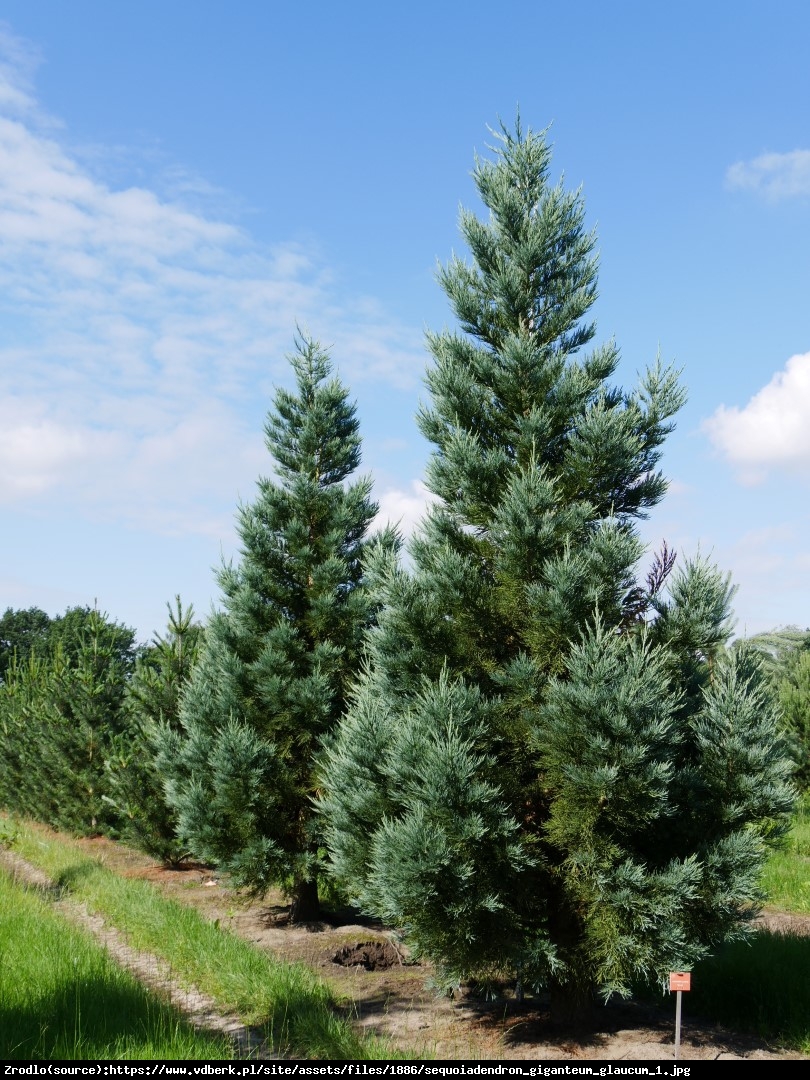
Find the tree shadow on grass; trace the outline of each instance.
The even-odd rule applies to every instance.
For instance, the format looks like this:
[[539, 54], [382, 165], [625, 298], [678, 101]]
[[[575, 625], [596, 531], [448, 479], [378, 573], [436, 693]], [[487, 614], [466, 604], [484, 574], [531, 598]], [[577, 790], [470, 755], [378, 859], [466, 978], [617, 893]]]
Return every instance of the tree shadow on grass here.
[[[156, 999], [136, 983], [129, 985], [116, 979], [80, 977], [41, 993], [34, 987], [24, 1001], [11, 1002], [9, 993], [0, 993], [0, 1058], [8, 1060], [71, 1060], [172, 1055], [173, 1048], [187, 1057], [192, 1037], [201, 1038], [171, 1006]], [[210, 1037], [201, 1056], [229, 1056], [227, 1043]]]
[[93, 861], [83, 860], [63, 869], [55, 878], [55, 886], [65, 892], [69, 893], [74, 891], [85, 881], [99, 871], [101, 865]]
[[729, 943], [718, 950], [716, 955], [696, 966], [692, 979], [693, 991], [690, 997], [690, 1007], [715, 1022], [794, 1046], [807, 1045], [810, 1040], [810, 936], [759, 930], [745, 941]]

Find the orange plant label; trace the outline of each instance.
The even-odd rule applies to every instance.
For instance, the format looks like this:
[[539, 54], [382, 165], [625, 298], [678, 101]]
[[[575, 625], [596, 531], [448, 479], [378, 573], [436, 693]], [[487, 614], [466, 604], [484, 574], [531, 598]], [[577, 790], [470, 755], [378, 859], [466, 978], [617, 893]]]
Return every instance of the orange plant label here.
[[671, 972], [669, 977], [670, 981], [670, 991], [689, 991], [691, 988], [691, 973], [687, 972]]

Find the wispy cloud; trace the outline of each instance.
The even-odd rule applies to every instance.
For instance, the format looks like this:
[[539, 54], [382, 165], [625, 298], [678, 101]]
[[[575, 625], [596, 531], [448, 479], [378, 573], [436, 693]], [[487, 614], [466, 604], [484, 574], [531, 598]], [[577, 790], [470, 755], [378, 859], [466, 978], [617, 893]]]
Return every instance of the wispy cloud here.
[[739, 161], [731, 165], [726, 171], [726, 183], [729, 188], [752, 191], [774, 201], [784, 199], [810, 195], [810, 150], [798, 149], [787, 153], [767, 153], [747, 161]]
[[30, 115], [39, 111], [33, 92], [33, 82], [35, 73], [41, 59], [39, 52], [32, 44], [21, 39], [12, 33], [4, 23], [0, 23], [0, 108], [4, 113], [23, 114]]
[[703, 424], [703, 428], [717, 449], [734, 465], [738, 467], [743, 482], [752, 484], [761, 482], [771, 467], [810, 470], [810, 352], [791, 357], [786, 364], [743, 408], [722, 405]]
[[810, 577], [810, 552], [807, 545], [807, 514], [795, 521], [774, 523], [746, 531], [721, 552], [722, 565], [731, 571], [733, 579], [741, 585], [735, 606], [748, 614], [737, 623], [736, 634], [743, 637], [776, 627], [784, 618], [784, 611], [800, 612], [795, 621], [807, 626], [808, 581]]
[[0, 315], [4, 326], [0, 357], [0, 503], [59, 498], [80, 511], [169, 531], [184, 529], [206, 532], [221, 528], [218, 497], [232, 497], [235, 484], [246, 494], [267, 463], [255, 422], [256, 400], [269, 401], [273, 380], [288, 378], [285, 360], [297, 322], [330, 345], [341, 375], [350, 383], [377, 379], [397, 388], [416, 386], [424, 365], [420, 330], [398, 324], [371, 298], [351, 295], [332, 275], [317, 247], [284, 240], [271, 248], [258, 246], [246, 231], [212, 212], [217, 193], [181, 179], [158, 192], [148, 185], [116, 185], [69, 149], [63, 129], [39, 110], [33, 87], [36, 54], [7, 32], [0, 32]]

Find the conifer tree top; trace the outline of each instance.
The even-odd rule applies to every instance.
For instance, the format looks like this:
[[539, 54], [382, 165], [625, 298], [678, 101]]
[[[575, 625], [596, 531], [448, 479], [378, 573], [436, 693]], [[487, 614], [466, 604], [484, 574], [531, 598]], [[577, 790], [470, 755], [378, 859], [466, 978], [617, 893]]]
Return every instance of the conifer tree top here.
[[493, 348], [502, 349], [508, 334], [529, 335], [552, 351], [571, 353], [594, 337], [594, 324], [575, 326], [596, 300], [597, 257], [593, 254], [595, 237], [584, 230], [584, 206], [579, 192], [566, 192], [561, 183], [552, 187], [548, 179], [552, 154], [544, 132], [523, 131], [519, 117], [513, 133], [502, 124], [494, 159], [477, 159], [473, 176], [483, 203], [491, 213], [489, 222], [481, 222], [470, 210], [461, 210], [460, 229], [477, 265], [471, 269], [456, 259], [439, 276], [463, 328]]
[[321, 862], [319, 828], [312, 811], [314, 759], [322, 740], [334, 727], [344, 709], [349, 683], [359, 668], [364, 634], [377, 609], [365, 585], [368, 528], [377, 511], [368, 477], [350, 477], [360, 462], [359, 424], [348, 391], [333, 374], [330, 359], [318, 343], [299, 333], [290, 358], [296, 386], [277, 390], [265, 424], [266, 443], [275, 464], [274, 475], [259, 480], [255, 499], [239, 507], [238, 530], [242, 545], [239, 562], [224, 565], [219, 572], [224, 607], [209, 619], [200, 657], [182, 699], [178, 732], [165, 725], [160, 740], [159, 768], [163, 771], [169, 802], [188, 850], [226, 871], [234, 882], [261, 893], [273, 882], [287, 888], [293, 900], [291, 918], [305, 921], [318, 915], [317, 878]]
[[435, 362], [426, 377], [433, 401], [418, 414], [420, 429], [438, 447], [427, 469], [427, 484], [453, 514], [474, 528], [488, 529], [514, 472], [539, 468], [564, 502], [579, 506], [586, 519], [641, 517], [664, 496], [666, 481], [655, 469], [661, 443], [673, 427], [669, 420], [686, 400], [676, 372], [657, 363], [645, 373], [635, 394], [608, 385], [620, 359], [613, 341], [582, 354], [596, 330], [586, 317], [596, 298], [597, 263], [594, 234], [585, 230], [582, 194], [549, 181], [551, 152], [543, 132], [524, 131], [518, 119], [514, 132], [502, 127], [493, 159], [477, 160], [473, 176], [490, 218], [481, 220], [468, 210], [461, 210], [460, 227], [473, 259], [468, 263], [454, 256], [438, 275], [463, 332], [447, 330], [427, 336]]
[[328, 355], [317, 342], [299, 334], [296, 340], [296, 352], [289, 356], [296, 378], [297, 394], [278, 388], [275, 398], [275, 410], [270, 413], [264, 426], [268, 448], [275, 459], [280, 477], [288, 482], [305, 477], [322, 487], [341, 482], [358, 467], [360, 460], [359, 424], [354, 405], [348, 401], [346, 390], [336, 377], [329, 379], [331, 367]]

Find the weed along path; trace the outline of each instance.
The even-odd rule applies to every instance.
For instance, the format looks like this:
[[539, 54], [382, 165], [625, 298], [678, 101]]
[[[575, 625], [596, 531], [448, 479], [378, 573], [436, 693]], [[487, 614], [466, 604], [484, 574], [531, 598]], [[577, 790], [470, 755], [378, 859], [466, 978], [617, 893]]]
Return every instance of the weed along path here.
[[[553, 1029], [543, 998], [515, 1002], [508, 987], [494, 1004], [463, 993], [452, 1000], [434, 995], [429, 965], [414, 965], [391, 933], [378, 924], [334, 916], [317, 923], [290, 926], [282, 897], [271, 894], [263, 901], [248, 901], [223, 886], [209, 868], [192, 865], [180, 870], [161, 867], [140, 853], [105, 839], [72, 840], [39, 826], [25, 824], [5, 855], [6, 865], [18, 867], [18, 877], [32, 873], [35, 862], [50, 874], [33, 879], [44, 889], [68, 876], [62, 868], [78, 863], [124, 885], [172, 902], [204, 925], [206, 932], [245, 950], [255, 961], [307, 976], [273, 1003], [259, 997], [260, 974], [244, 980], [246, 997], [230, 991], [212, 993], [203, 976], [186, 966], [183, 985], [166, 961], [162, 938], [155, 950], [165, 957], [158, 961], [135, 930], [133, 918], [121, 915], [106, 902], [104, 923], [93, 912], [101, 910], [95, 900], [83, 908], [81, 901], [90, 896], [86, 883], [67, 881], [73, 899], [56, 901], [79, 911], [76, 917], [100, 935], [112, 953], [152, 986], [160, 986], [177, 1006], [188, 999], [188, 1014], [242, 1042], [239, 1053], [253, 1052], [251, 1023], [264, 1023], [269, 1015], [289, 1015], [288, 1029], [270, 1032], [271, 1041], [261, 1052], [325, 1058], [387, 1058], [405, 1055], [441, 1059], [602, 1061], [672, 1060], [674, 1053], [674, 1003], [614, 1002], [599, 1011], [589, 1030]], [[681, 1051], [682, 1060], [807, 1059], [808, 1054], [781, 1048], [781, 1040], [766, 1041], [700, 1020], [689, 996], [685, 994]], [[807, 919], [795, 927], [782, 915], [776, 933], [808, 932]], [[200, 986], [201, 993], [187, 991], [189, 980]], [[227, 961], [214, 959], [208, 965], [225, 968]], [[810, 945], [810, 938], [795, 938], [799, 943]]]
[[246, 1025], [235, 1015], [223, 1013], [215, 1000], [181, 981], [166, 962], [151, 953], [127, 945], [124, 935], [98, 915], [88, 911], [86, 904], [71, 899], [42, 871], [12, 851], [0, 848], [0, 868], [6, 871], [14, 882], [33, 887], [42, 895], [50, 898], [54, 908], [70, 922], [91, 933], [121, 967], [125, 968], [147, 987], [167, 999], [196, 1028], [207, 1033], [226, 1036], [233, 1044], [236, 1056], [241, 1058], [266, 1059], [276, 1057], [259, 1031]]

